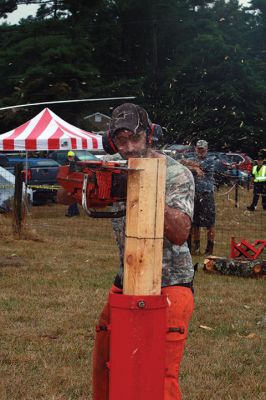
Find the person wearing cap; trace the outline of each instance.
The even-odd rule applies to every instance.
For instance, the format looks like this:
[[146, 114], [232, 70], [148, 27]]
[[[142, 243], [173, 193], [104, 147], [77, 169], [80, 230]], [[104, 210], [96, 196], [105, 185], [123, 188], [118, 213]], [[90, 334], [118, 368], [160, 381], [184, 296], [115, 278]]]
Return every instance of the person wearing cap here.
[[[190, 253], [186, 241], [190, 231], [193, 214], [194, 196], [194, 182], [192, 174], [187, 168], [171, 158], [157, 152], [152, 148], [152, 144], [158, 139], [156, 132], [160, 131], [158, 125], [154, 128], [149, 119], [146, 111], [140, 106], [126, 102], [113, 110], [109, 130], [103, 138], [103, 144], [105, 151], [114, 157], [127, 160], [131, 158], [148, 157], [155, 158], [166, 157], [167, 165], [164, 233], [162, 279], [162, 293], [167, 295], [167, 327], [176, 327], [183, 325], [184, 331], [166, 338], [166, 346], [164, 400], [181, 400], [181, 395], [178, 380], [178, 373], [188, 333], [188, 326], [194, 309], [193, 286], [194, 270]], [[93, 360], [93, 400], [108, 400], [108, 372], [105, 366], [109, 359], [109, 345], [108, 332], [104, 329], [97, 329], [95, 341]], [[120, 260], [120, 268], [110, 293], [123, 293], [123, 268], [125, 233], [125, 217], [113, 219], [113, 227], [119, 250]], [[107, 302], [100, 316], [98, 327], [108, 326], [110, 322], [110, 307]]]
[[70, 162], [75, 160], [75, 153], [74, 152], [70, 150], [69, 152], [68, 150], [67, 157], [69, 161]]
[[266, 210], [266, 166], [264, 162], [264, 158], [263, 154], [259, 154], [257, 160], [256, 165], [253, 166], [252, 171], [253, 181], [254, 185], [253, 190], [253, 199], [251, 205], [246, 208], [250, 211], [255, 211], [259, 200], [260, 195], [261, 195], [262, 203], [263, 210]]
[[[79, 216], [80, 214], [78, 207], [78, 205], [76, 201], [73, 201], [69, 206], [65, 215], [66, 217], [70, 217]], [[70, 165], [74, 163], [76, 160], [76, 156], [74, 151], [70, 150], [67, 154], [67, 158], [66, 165]]]
[[191, 160], [183, 160], [183, 163], [189, 167], [193, 173], [195, 182], [195, 193], [194, 214], [192, 226], [192, 254], [196, 255], [200, 255], [200, 231], [201, 227], [207, 227], [207, 245], [205, 251], [205, 255], [209, 255], [213, 254], [215, 234], [215, 214], [214, 185], [215, 184], [214, 177], [214, 172], [215, 162], [212, 157], [208, 157], [208, 142], [202, 139], [197, 141], [195, 148], [195, 157]]

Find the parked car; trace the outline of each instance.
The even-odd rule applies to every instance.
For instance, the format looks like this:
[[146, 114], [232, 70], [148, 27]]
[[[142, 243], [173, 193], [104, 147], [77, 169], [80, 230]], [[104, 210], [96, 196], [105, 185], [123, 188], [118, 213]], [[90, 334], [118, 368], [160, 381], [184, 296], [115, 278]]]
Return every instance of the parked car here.
[[231, 166], [226, 154], [227, 153], [219, 152], [214, 152], [210, 151], [209, 150], [208, 155], [214, 158], [215, 162], [214, 173], [214, 178], [217, 185], [228, 184], [229, 182], [228, 178], [228, 174], [231, 170]]
[[43, 204], [49, 200], [55, 201], [57, 192], [56, 189], [49, 188], [49, 186], [57, 185], [57, 179], [56, 179], [60, 165], [55, 160], [44, 158], [29, 158], [27, 159], [23, 157], [11, 156], [10, 157], [1, 155], [0, 160], [0, 165], [5, 162], [5, 168], [14, 175], [15, 164], [16, 166], [19, 162], [23, 164], [24, 172], [24, 179], [26, 184], [33, 189], [33, 205], [39, 205]]
[[[216, 186], [220, 186], [220, 185], [229, 183], [228, 174], [229, 169], [230, 171], [230, 164], [225, 153], [221, 152], [213, 152], [209, 151], [208, 156], [213, 158], [215, 162], [214, 163], [214, 177]], [[178, 160], [182, 159], [195, 159], [197, 153], [193, 152], [186, 152], [181, 154], [177, 154], [174, 158]]]
[[92, 150], [91, 153], [93, 155], [100, 160], [101, 160], [108, 154], [103, 150]]
[[240, 185], [249, 187], [251, 180], [252, 175], [251, 174], [249, 171], [243, 171], [237, 168], [232, 168], [226, 172], [227, 177], [229, 182], [232, 184], [237, 183]]
[[232, 169], [233, 168], [237, 168], [242, 171], [246, 171], [250, 172], [252, 171], [253, 163], [252, 159], [246, 154], [244, 153], [226, 153], [228, 159], [231, 164]]
[[193, 151], [194, 147], [195, 146], [188, 145], [184, 145], [174, 144], [163, 148], [161, 151], [163, 153], [175, 159], [180, 159], [184, 153], [191, 152]]
[[[237, 168], [235, 162], [231, 162], [230, 158], [228, 157], [228, 153], [218, 152], [209, 151], [207, 155], [213, 157], [215, 161], [214, 172], [214, 177], [217, 188], [218, 187], [223, 184], [232, 184], [237, 182], [242, 185], [242, 184], [249, 185], [250, 181], [251, 181], [251, 177], [250, 173], [248, 169], [243, 169]], [[184, 159], [194, 159], [196, 156], [195, 152], [179, 152], [171, 155], [170, 156], [178, 161]]]
[[[67, 160], [67, 155], [68, 151], [66, 150], [60, 150], [58, 151], [54, 151], [49, 154], [49, 159], [52, 159], [56, 161], [61, 165], [62, 165], [66, 164]], [[77, 160], [82, 161], [86, 161], [97, 160], [97, 159], [96, 155], [95, 155], [90, 152], [86, 150], [73, 150], [75, 154]]]
[[0, 154], [0, 166], [4, 168], [8, 167], [9, 163], [8, 157], [6, 155], [2, 154]]

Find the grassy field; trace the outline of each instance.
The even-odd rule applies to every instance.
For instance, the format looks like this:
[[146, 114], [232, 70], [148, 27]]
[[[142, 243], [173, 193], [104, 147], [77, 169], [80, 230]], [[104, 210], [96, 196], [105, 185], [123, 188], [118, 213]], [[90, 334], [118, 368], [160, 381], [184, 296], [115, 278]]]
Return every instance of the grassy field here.
[[[49, 205], [41, 207], [34, 207], [26, 220], [23, 240], [13, 239], [10, 218], [0, 214], [0, 280], [1, 284], [0, 299], [0, 400], [91, 400], [91, 355], [97, 317], [103, 305], [118, 264], [118, 255], [109, 220], [92, 220], [84, 215], [70, 219], [64, 217], [66, 206]], [[265, 280], [247, 279], [206, 274], [200, 267], [195, 279], [195, 296], [196, 308], [190, 328], [190, 335], [181, 370], [181, 383], [184, 400], [243, 400], [266, 400], [265, 369], [266, 312], [265, 307]], [[256, 211], [256, 216], [245, 213], [246, 198], [239, 209], [233, 209], [232, 213], [224, 213], [225, 202], [232, 202], [225, 193], [218, 201], [222, 203], [217, 216], [218, 241], [216, 248], [218, 253], [228, 252], [228, 239], [232, 233], [232, 226], [239, 226], [235, 235], [240, 232], [240, 226], [255, 235], [263, 233], [265, 238], [265, 220], [262, 211]], [[253, 218], [259, 219], [254, 226]]]

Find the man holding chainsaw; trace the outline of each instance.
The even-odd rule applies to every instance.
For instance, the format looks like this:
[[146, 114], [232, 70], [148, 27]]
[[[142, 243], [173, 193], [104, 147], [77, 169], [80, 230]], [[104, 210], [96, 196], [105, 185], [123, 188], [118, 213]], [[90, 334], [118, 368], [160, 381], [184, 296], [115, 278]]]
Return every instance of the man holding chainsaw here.
[[[188, 332], [188, 326], [194, 309], [193, 290], [193, 284], [194, 270], [190, 253], [186, 241], [190, 231], [193, 214], [194, 194], [194, 182], [191, 172], [184, 166], [167, 156], [167, 165], [165, 209], [162, 282], [162, 293], [166, 294], [168, 306], [167, 311], [167, 323], [169, 327], [182, 327], [181, 332], [167, 333], [165, 369], [165, 379], [164, 400], [181, 400], [181, 395], [178, 382], [179, 368]], [[117, 154], [123, 159], [146, 157], [157, 158], [165, 156], [152, 149], [152, 145], [158, 138], [159, 126], [151, 124], [147, 113], [142, 107], [129, 103], [125, 103], [113, 110], [109, 131], [103, 136], [103, 145], [106, 152], [110, 154]], [[109, 359], [109, 341], [108, 332], [104, 329], [97, 329], [94, 352], [93, 367], [93, 400], [108, 400], [108, 370], [105, 365]], [[120, 255], [120, 270], [115, 279], [111, 293], [123, 293], [123, 266], [125, 235], [125, 217], [112, 220]], [[106, 304], [101, 314], [98, 327], [107, 326], [110, 322], [110, 306]]]

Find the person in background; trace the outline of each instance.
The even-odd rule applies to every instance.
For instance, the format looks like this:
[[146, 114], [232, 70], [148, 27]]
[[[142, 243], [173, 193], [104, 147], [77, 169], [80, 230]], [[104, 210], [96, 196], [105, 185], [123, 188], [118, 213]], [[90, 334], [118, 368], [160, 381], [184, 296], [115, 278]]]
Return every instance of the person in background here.
[[215, 210], [214, 187], [215, 187], [214, 174], [215, 161], [212, 157], [208, 157], [208, 142], [204, 140], [198, 140], [195, 147], [195, 156], [190, 159], [184, 159], [180, 162], [188, 167], [193, 172], [195, 183], [195, 192], [194, 215], [192, 224], [191, 237], [188, 241], [191, 241], [192, 253], [194, 255], [200, 255], [200, 231], [201, 227], [207, 227], [207, 244], [204, 255], [209, 255], [213, 254], [215, 234]]
[[260, 194], [262, 199], [262, 204], [263, 210], [266, 210], [266, 166], [264, 162], [264, 157], [261, 153], [260, 155], [259, 153], [256, 165], [253, 166], [252, 171], [253, 181], [254, 185], [253, 192], [253, 199], [251, 205], [247, 207], [247, 210], [251, 211], [255, 211], [259, 200]]
[[[66, 217], [70, 217], [79, 216], [80, 214], [78, 207], [78, 206], [77, 202], [74, 202], [70, 204], [65, 215]], [[67, 160], [66, 165], [70, 165], [72, 163], [76, 161], [75, 153], [72, 151], [68, 151], [67, 156]]]
[[[168, 300], [167, 315], [167, 326], [184, 327], [184, 332], [168, 338], [166, 342], [164, 400], [181, 400], [181, 394], [178, 381], [179, 367], [181, 362], [188, 333], [188, 326], [194, 309], [193, 284], [194, 270], [190, 253], [186, 241], [190, 231], [193, 213], [194, 195], [194, 183], [192, 174], [187, 168], [171, 158], [157, 152], [150, 146], [154, 142], [156, 133], [153, 129], [147, 113], [142, 107], [129, 103], [125, 103], [113, 110], [109, 131], [103, 139], [103, 145], [107, 153], [114, 155], [119, 152], [120, 158], [127, 160], [131, 158], [149, 157], [154, 158], [165, 157], [167, 165], [164, 234], [162, 278], [162, 293], [166, 295]], [[109, 345], [108, 332], [104, 330], [97, 330], [94, 349], [93, 376], [93, 400], [108, 400], [108, 372], [106, 368], [106, 363], [109, 359]], [[114, 281], [111, 293], [123, 293], [123, 268], [125, 233], [125, 217], [113, 219], [113, 226], [120, 255], [120, 269]], [[99, 319], [98, 326], [108, 326], [110, 322], [110, 307], [107, 302]]]

